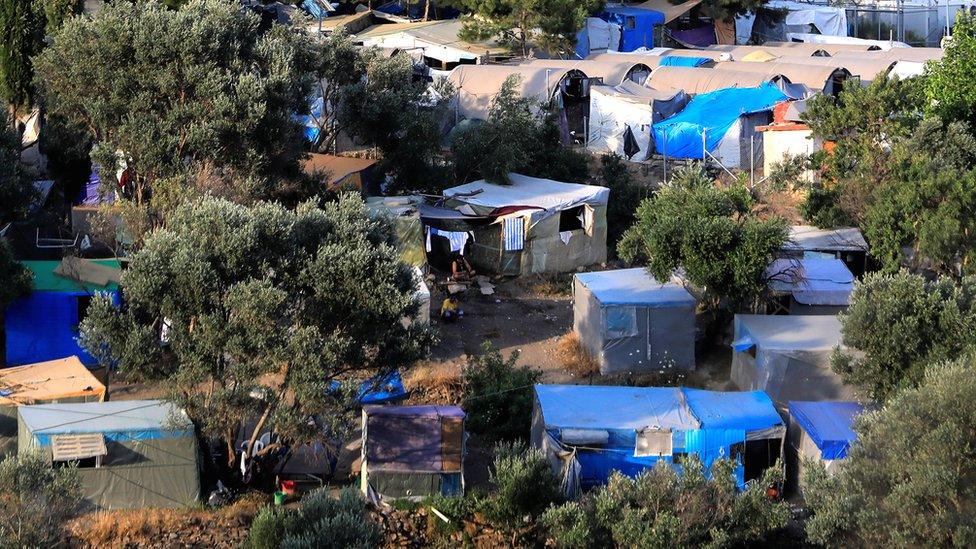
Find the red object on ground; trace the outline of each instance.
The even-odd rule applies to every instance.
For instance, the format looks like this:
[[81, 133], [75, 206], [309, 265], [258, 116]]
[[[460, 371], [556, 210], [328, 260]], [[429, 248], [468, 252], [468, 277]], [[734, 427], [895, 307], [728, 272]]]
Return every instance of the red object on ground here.
[[296, 490], [296, 482], [292, 480], [285, 480], [281, 482], [281, 491], [288, 495], [294, 495]]

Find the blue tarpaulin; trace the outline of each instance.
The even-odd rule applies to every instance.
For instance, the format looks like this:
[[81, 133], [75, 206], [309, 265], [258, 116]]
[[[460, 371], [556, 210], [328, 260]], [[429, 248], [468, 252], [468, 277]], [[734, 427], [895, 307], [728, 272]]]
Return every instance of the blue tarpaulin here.
[[664, 25], [665, 16], [662, 12], [634, 7], [620, 6], [606, 6], [599, 16], [603, 20], [619, 25], [621, 29], [621, 41], [619, 51], [628, 52], [636, 50], [643, 47], [648, 48], [654, 48], [654, 25]]
[[52, 435], [99, 433], [104, 435], [106, 441], [123, 442], [130, 441], [193, 437], [192, 426], [181, 411], [171, 404], [156, 400], [134, 400], [129, 401], [94, 402], [90, 403], [55, 403], [17, 407], [20, 417], [28, 431], [40, 446], [50, 445]]
[[709, 63], [712, 59], [704, 57], [694, 57], [672, 56], [664, 56], [661, 60], [659, 66], [691, 67], [699, 67]]
[[[718, 459], [732, 457], [732, 445], [743, 445], [748, 434], [785, 426], [771, 399], [762, 391], [740, 392], [721, 392], [672, 387], [633, 387], [554, 385], [535, 385], [536, 398], [545, 431], [557, 441], [573, 446], [572, 436], [602, 437], [606, 442], [602, 444], [576, 444], [576, 458], [581, 466], [580, 483], [584, 488], [605, 483], [614, 469], [632, 477], [660, 461], [674, 464], [673, 457], [685, 454], [696, 454], [708, 468]], [[635, 455], [639, 432], [649, 428], [671, 432], [672, 451], [664, 455]], [[744, 468], [741, 462], [736, 469], [737, 485], [744, 487]]]
[[864, 406], [855, 402], [845, 402], [823, 401], [818, 402], [804, 401], [790, 401], [789, 406], [790, 417], [797, 422], [810, 437], [820, 450], [822, 458], [826, 460], [842, 459], [846, 457], [851, 444], [856, 440], [856, 434], [852, 428], [855, 417], [865, 410]]
[[705, 146], [709, 152], [714, 151], [729, 129], [740, 116], [770, 110], [778, 103], [789, 98], [773, 84], [767, 83], [755, 88], [727, 88], [697, 95], [677, 115], [657, 123], [652, 127], [656, 148], [668, 156], [676, 158], [703, 159], [702, 134], [705, 133]]
[[[403, 384], [400, 371], [396, 370], [384, 376], [379, 376], [368, 379], [361, 383], [357, 395], [357, 399], [360, 404], [380, 404], [404, 399], [408, 394]], [[339, 381], [332, 381], [330, 385], [330, 390], [337, 391], [341, 386]]]

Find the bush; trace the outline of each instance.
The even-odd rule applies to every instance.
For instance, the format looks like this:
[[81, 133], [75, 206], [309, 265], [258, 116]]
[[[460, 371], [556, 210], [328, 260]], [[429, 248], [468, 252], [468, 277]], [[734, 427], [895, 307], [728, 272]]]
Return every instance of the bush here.
[[538, 517], [550, 505], [561, 500], [558, 481], [545, 455], [538, 449], [529, 447], [523, 442], [515, 443], [499, 443], [495, 449], [494, 470], [491, 475], [491, 480], [495, 486], [495, 492], [484, 502], [484, 512], [491, 522], [510, 528], [518, 527], [525, 517]]
[[626, 228], [633, 224], [637, 207], [643, 198], [640, 187], [633, 180], [632, 173], [628, 170], [625, 160], [619, 155], [615, 153], [601, 155], [601, 173], [602, 185], [610, 188], [610, 196], [607, 208], [607, 226], [608, 230], [607, 241], [608, 252], [615, 258], [617, 254], [617, 244], [621, 239]]
[[838, 189], [819, 186], [811, 186], [803, 202], [799, 204], [798, 209], [800, 214], [806, 222], [818, 227], [827, 228], [849, 225], [851, 221], [839, 205], [840, 195]]
[[23, 454], [4, 458], [0, 463], [0, 547], [53, 547], [66, 538], [63, 528], [66, 521], [78, 508], [81, 501], [81, 489], [77, 471], [73, 468], [52, 468], [50, 463], [39, 454]]
[[513, 352], [506, 361], [487, 341], [483, 346], [481, 355], [471, 357], [463, 371], [463, 406], [467, 414], [466, 425], [468, 431], [482, 436], [489, 441], [525, 439], [529, 433], [533, 403], [533, 386], [541, 377], [541, 373], [526, 367], [517, 367], [518, 352]]
[[683, 472], [680, 476], [669, 464], [662, 463], [632, 479], [614, 472], [606, 486], [589, 493], [580, 502], [571, 502], [548, 510], [542, 520], [553, 543], [559, 547], [615, 546], [620, 547], [680, 547], [745, 545], [759, 543], [769, 534], [785, 525], [789, 517], [789, 510], [785, 503], [770, 501], [765, 494], [766, 486], [783, 481], [780, 466], [768, 470], [760, 482], [754, 483], [742, 492], [737, 491], [733, 473], [735, 464], [728, 460], [719, 460], [713, 465], [710, 479], [697, 456], [691, 455], [682, 463]]
[[364, 500], [354, 488], [344, 488], [336, 499], [332, 497], [328, 488], [321, 488], [307, 495], [297, 510], [282, 508], [265, 508], [256, 517], [249, 532], [248, 546], [254, 549], [261, 549], [277, 547], [293, 549], [323, 547], [369, 548], [378, 546], [382, 540], [382, 533], [379, 527], [369, 519]]

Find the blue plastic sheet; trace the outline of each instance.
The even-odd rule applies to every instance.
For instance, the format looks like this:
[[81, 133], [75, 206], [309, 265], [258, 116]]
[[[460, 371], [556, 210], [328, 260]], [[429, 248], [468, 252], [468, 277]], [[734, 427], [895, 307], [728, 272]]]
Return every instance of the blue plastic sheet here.
[[[375, 377], [366, 380], [361, 383], [357, 395], [358, 402], [363, 405], [372, 404], [380, 404], [394, 401], [401, 400], [407, 397], [408, 393], [403, 384], [402, 377], [399, 371], [396, 370], [386, 375]], [[337, 391], [341, 385], [337, 380], [330, 383], [330, 390]]]
[[656, 148], [667, 156], [676, 158], [703, 159], [702, 136], [705, 133], [705, 146], [709, 152], [714, 151], [729, 129], [742, 115], [770, 110], [778, 103], [789, 98], [773, 84], [767, 83], [755, 88], [727, 88], [694, 96], [680, 113], [656, 124], [652, 127]]
[[864, 406], [855, 402], [828, 402], [790, 401], [789, 406], [790, 416], [802, 427], [821, 451], [822, 458], [827, 460], [842, 459], [846, 457], [852, 443], [856, 441], [857, 436], [853, 429], [854, 418], [865, 410]]
[[664, 56], [661, 60], [659, 66], [688, 67], [700, 67], [712, 61], [710, 58], [702, 57]]

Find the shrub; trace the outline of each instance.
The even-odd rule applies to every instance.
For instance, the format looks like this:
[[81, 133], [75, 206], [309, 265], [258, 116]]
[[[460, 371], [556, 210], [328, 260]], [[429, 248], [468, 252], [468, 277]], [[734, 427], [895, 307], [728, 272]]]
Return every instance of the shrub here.
[[597, 546], [595, 527], [592, 510], [586, 509], [581, 502], [572, 501], [559, 506], [551, 506], [542, 516], [540, 521], [558, 547], [564, 549], [582, 549]]
[[54, 546], [65, 538], [63, 527], [65, 522], [77, 509], [81, 501], [81, 489], [77, 471], [73, 468], [52, 468], [49, 462], [38, 454], [23, 454], [4, 458], [0, 463], [0, 547], [47, 547]]
[[608, 252], [615, 258], [617, 254], [616, 248], [626, 228], [633, 224], [637, 207], [643, 198], [640, 187], [633, 180], [632, 173], [628, 170], [625, 160], [619, 155], [615, 153], [601, 155], [601, 173], [602, 185], [610, 188], [610, 196], [607, 208], [607, 242]]
[[484, 503], [485, 514], [492, 522], [510, 528], [518, 526], [525, 517], [538, 517], [547, 507], [561, 499], [558, 481], [545, 455], [538, 449], [529, 447], [524, 442], [500, 443], [495, 448], [494, 470], [490, 476], [496, 490]]
[[336, 499], [332, 497], [328, 488], [322, 488], [308, 494], [298, 510], [282, 508], [265, 508], [256, 517], [249, 532], [248, 546], [254, 549], [261, 549], [277, 547], [293, 549], [323, 547], [371, 548], [379, 545], [382, 540], [381, 529], [368, 517], [364, 500], [354, 488], [344, 488]]
[[470, 358], [463, 372], [464, 393], [463, 406], [467, 414], [466, 426], [469, 431], [483, 436], [489, 441], [525, 439], [529, 433], [533, 403], [532, 385], [539, 381], [541, 373], [526, 367], [517, 367], [518, 352], [513, 352], [506, 361], [499, 351], [486, 342], [482, 348], [482, 354]]

